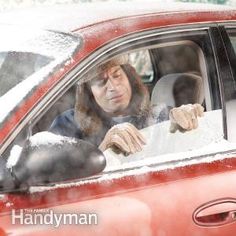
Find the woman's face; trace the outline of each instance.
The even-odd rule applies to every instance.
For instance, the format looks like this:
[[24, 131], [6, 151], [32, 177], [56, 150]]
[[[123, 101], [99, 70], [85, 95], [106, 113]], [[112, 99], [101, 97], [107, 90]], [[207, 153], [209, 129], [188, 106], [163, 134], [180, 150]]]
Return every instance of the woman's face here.
[[114, 66], [101, 73], [98, 77], [90, 82], [91, 90], [95, 99], [97, 103], [104, 111], [113, 115], [123, 115], [123, 111], [127, 108], [130, 102], [132, 94], [132, 90], [127, 76], [120, 66]]

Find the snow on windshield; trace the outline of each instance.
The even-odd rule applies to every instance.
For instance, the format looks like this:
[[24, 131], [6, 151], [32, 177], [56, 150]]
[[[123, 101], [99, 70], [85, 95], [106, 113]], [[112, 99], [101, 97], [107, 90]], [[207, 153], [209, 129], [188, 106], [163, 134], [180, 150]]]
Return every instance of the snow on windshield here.
[[[0, 86], [2, 93], [0, 93], [0, 107], [5, 108], [0, 110], [0, 123], [4, 121], [9, 113], [43, 80], [48, 77], [48, 75], [54, 71], [57, 66], [63, 62], [67, 63], [72, 61], [73, 54], [80, 45], [80, 41], [77, 37], [69, 35], [47, 31], [26, 29], [25, 30], [19, 29], [18, 30], [14, 27], [7, 26], [1, 27], [1, 31], [4, 31], [0, 39], [0, 55], [2, 53], [10, 55], [10, 57], [6, 57], [5, 61], [1, 62], [0, 73]], [[30, 55], [31, 60], [27, 60], [28, 57], [23, 61], [24, 55]], [[45, 59], [49, 58], [45, 63]]]

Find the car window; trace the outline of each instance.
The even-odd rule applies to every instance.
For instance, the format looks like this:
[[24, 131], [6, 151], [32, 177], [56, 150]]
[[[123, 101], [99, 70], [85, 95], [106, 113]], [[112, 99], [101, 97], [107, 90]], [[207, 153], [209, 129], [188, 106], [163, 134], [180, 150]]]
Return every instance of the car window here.
[[150, 55], [148, 50], [139, 50], [141, 51], [133, 52], [129, 53], [128, 56], [129, 60], [129, 64], [130, 64], [134, 67], [137, 72], [141, 77], [142, 81], [145, 83], [150, 83], [153, 81], [154, 77], [154, 72], [153, 67], [151, 61]]
[[[59, 137], [63, 137], [86, 141], [102, 152], [106, 159], [106, 166], [103, 172], [147, 166], [155, 164], [168, 162], [181, 163], [181, 161], [212, 154], [232, 148], [225, 138], [223, 127], [223, 113], [220, 105], [215, 102], [220, 99], [214, 90], [217, 86], [218, 79], [212, 46], [209, 44], [210, 40], [206, 31], [196, 35], [177, 36], [169, 37], [165, 40], [157, 40], [151, 45], [147, 44], [145, 48], [139, 47], [104, 60], [100, 63], [91, 67], [86, 74], [78, 78], [71, 88], [62, 95], [30, 126], [30, 136], [39, 145], [50, 137], [49, 144]], [[142, 78], [145, 73], [153, 76], [148, 90]], [[170, 57], [173, 62], [181, 60], [181, 66], [169, 62]], [[135, 62], [136, 56], [141, 62], [139, 68]], [[152, 61], [149, 56], [142, 56], [151, 51]], [[157, 72], [150, 73], [150, 67]], [[142, 73], [141, 68], [148, 70]], [[21, 149], [17, 148], [19, 155]], [[141, 66], [151, 64], [151, 66]]]

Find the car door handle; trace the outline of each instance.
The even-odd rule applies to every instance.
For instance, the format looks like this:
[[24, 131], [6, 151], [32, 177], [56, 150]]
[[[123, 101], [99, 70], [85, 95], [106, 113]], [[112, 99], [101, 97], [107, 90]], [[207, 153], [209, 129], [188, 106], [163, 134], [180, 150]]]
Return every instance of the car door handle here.
[[224, 225], [229, 223], [236, 222], [236, 199], [230, 198], [226, 198], [224, 199], [220, 199], [209, 202], [202, 205], [195, 210], [193, 214], [193, 218], [194, 222], [198, 225], [207, 227]]

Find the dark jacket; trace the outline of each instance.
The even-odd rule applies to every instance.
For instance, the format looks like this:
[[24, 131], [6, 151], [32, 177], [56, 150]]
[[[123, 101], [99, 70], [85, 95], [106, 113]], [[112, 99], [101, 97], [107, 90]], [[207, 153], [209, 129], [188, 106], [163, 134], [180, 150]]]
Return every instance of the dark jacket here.
[[106, 120], [105, 124], [103, 124], [103, 128], [101, 132], [97, 134], [87, 136], [81, 131], [79, 123], [78, 125], [74, 118], [74, 108], [66, 111], [60, 115], [55, 119], [50, 127], [49, 131], [64, 136], [73, 137], [85, 140], [90, 142], [97, 146], [99, 146], [108, 130], [114, 125], [119, 124], [126, 122], [133, 124], [136, 128], [141, 129], [154, 124], [164, 121], [169, 119], [169, 108], [163, 105], [159, 106], [152, 107], [152, 111], [148, 117], [136, 116], [114, 117], [109, 120]]

